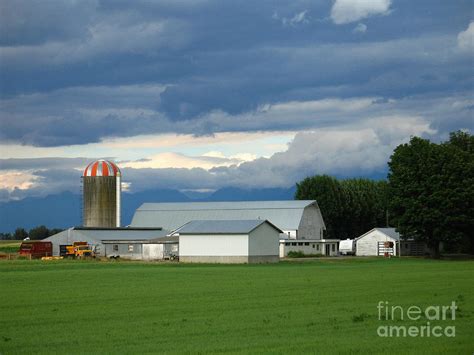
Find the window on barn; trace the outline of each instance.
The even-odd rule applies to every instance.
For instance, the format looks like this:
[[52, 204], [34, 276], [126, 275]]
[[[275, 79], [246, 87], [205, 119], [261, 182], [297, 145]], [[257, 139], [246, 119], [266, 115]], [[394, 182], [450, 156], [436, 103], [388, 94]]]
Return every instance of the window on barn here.
[[313, 248], [315, 248], [315, 244], [313, 242], [312, 247]]
[[320, 250], [320, 246], [318, 243], [316, 246], [316, 250], [319, 251]]
[[305, 246], [309, 246], [309, 242], [305, 242], [304, 244]]
[[336, 250], [336, 245], [334, 244], [332, 244], [332, 251], [335, 252]]
[[293, 246], [296, 246], [298, 244], [294, 242], [290, 244]]
[[303, 244], [304, 243], [300, 242], [299, 241], [298, 246], [302, 246]]
[[118, 246], [119, 245], [115, 244], [113, 246], [113, 251], [118, 251]]
[[129, 244], [128, 246], [128, 250], [129, 252], [133, 252], [134, 248], [133, 244]]

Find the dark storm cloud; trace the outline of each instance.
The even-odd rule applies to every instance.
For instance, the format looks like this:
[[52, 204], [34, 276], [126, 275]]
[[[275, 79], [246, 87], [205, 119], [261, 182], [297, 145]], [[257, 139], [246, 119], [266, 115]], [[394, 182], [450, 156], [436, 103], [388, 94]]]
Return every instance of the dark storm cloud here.
[[92, 159], [88, 158], [25, 158], [23, 159], [0, 159], [0, 170], [28, 170], [45, 169], [74, 168], [86, 166]]
[[[435, 96], [444, 97], [465, 96], [472, 88], [472, 50], [462, 50], [457, 43], [457, 34], [466, 30], [472, 18], [471, 1], [400, 1], [378, 0], [382, 7], [366, 8], [339, 23], [332, 16], [333, 3], [326, 1], [275, 1], [252, 2], [180, 1], [2, 1], [0, 27], [1, 140], [39, 146], [53, 146], [94, 142], [109, 136], [131, 136], [142, 133], [165, 132], [208, 134], [225, 130], [268, 130], [317, 128], [322, 120], [295, 119], [299, 112], [287, 112], [286, 120], [267, 117], [263, 121], [246, 124], [244, 116], [258, 110], [265, 105], [296, 101], [310, 101], [328, 98], [375, 97], [402, 99], [415, 96], [422, 107]], [[333, 119], [335, 125], [356, 119], [350, 115]], [[455, 125], [445, 122], [435, 122], [436, 126], [444, 129]], [[345, 0], [340, 11], [353, 11]], [[470, 122], [458, 118], [456, 124], [465, 127]], [[377, 2], [367, 2], [369, 7]]]
[[0, 46], [39, 45], [51, 41], [63, 41], [75, 38], [84, 38], [88, 36], [88, 27], [93, 23], [95, 14], [96, 1], [92, 0], [70, 1], [44, 0], [39, 1], [25, 0], [3, 0], [0, 4]]

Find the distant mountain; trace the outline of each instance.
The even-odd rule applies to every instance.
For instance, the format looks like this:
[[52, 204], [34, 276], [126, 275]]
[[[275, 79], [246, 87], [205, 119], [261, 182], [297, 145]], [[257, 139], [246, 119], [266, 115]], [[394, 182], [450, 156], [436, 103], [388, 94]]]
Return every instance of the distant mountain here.
[[[39, 225], [45, 225], [49, 228], [64, 228], [81, 225], [81, 196], [67, 191], [56, 195], [51, 195], [41, 198], [26, 198], [22, 200], [0, 203], [0, 232], [13, 232], [16, 228], [21, 227], [28, 230]], [[250, 190], [228, 187], [216, 191], [212, 194], [194, 195], [199, 198], [193, 199], [177, 190], [165, 189], [150, 190], [134, 193], [122, 193], [122, 225], [129, 225], [135, 211], [144, 202], [178, 202], [201, 201], [220, 201], [293, 200], [296, 187], [287, 188], [251, 189]]]
[[22, 227], [28, 230], [39, 225], [44, 225], [50, 228], [63, 228], [71, 226], [79, 225], [81, 217], [81, 199], [79, 195], [68, 192], [64, 192], [60, 194], [51, 195], [41, 198], [27, 198], [17, 201], [12, 201], [5, 203], [0, 203], [0, 232], [12, 232], [18, 227]]

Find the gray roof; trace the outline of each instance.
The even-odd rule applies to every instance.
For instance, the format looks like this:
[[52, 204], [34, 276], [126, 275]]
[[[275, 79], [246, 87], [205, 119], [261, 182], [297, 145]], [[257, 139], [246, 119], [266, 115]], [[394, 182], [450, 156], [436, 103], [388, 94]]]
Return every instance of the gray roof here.
[[191, 221], [186, 224], [174, 232], [181, 235], [198, 234], [246, 234], [250, 233], [261, 225], [266, 223], [273, 227], [278, 233], [282, 233], [282, 231], [271, 223], [265, 220], [202, 220], [198, 221]]
[[76, 228], [72, 228], [47, 238], [44, 240], [54, 240], [54, 238], [60, 234], [70, 234], [71, 239], [89, 241], [93, 240], [98, 242], [106, 240], [146, 240], [164, 237], [171, 232], [170, 231], [153, 228], [140, 229], [128, 228], [88, 228], [78, 227]]
[[132, 243], [151, 244], [171, 244], [180, 242], [178, 236], [162, 236], [164, 237], [160, 237], [152, 239], [122, 239], [116, 240], [118, 239], [112, 239], [102, 240], [102, 243], [107, 244], [115, 244], [113, 243], [120, 244]]
[[227, 202], [201, 202], [179, 203], [145, 203], [137, 209], [132, 220], [131, 227], [162, 227], [169, 230], [174, 230], [193, 220], [264, 220], [268, 220], [283, 230], [297, 230], [301, 221], [304, 209], [312, 205], [319, 208], [315, 200], [290, 200], [286, 201], [249, 201]]
[[357, 238], [355, 239], [357, 240], [365, 236], [369, 233], [375, 230], [380, 232], [388, 236], [389, 237], [394, 239], [398, 241], [399, 239], [400, 241], [400, 234], [397, 232], [396, 232], [395, 228], [375, 228], [365, 233]]

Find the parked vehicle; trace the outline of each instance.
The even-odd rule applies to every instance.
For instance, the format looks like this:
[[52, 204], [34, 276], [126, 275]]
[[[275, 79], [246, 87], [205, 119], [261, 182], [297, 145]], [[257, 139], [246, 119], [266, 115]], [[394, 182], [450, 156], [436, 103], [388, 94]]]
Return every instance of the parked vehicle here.
[[32, 258], [41, 258], [47, 256], [52, 256], [52, 242], [32, 241], [23, 241], [20, 247], [19, 254], [21, 256], [28, 256]]
[[75, 258], [94, 257], [95, 255], [90, 245], [89, 246], [87, 242], [74, 242], [73, 245], [61, 245], [60, 248], [60, 255], [66, 258]]
[[340, 254], [345, 255], [354, 255], [355, 253], [355, 240], [347, 239], [345, 240], [340, 241], [339, 246], [339, 250]]

